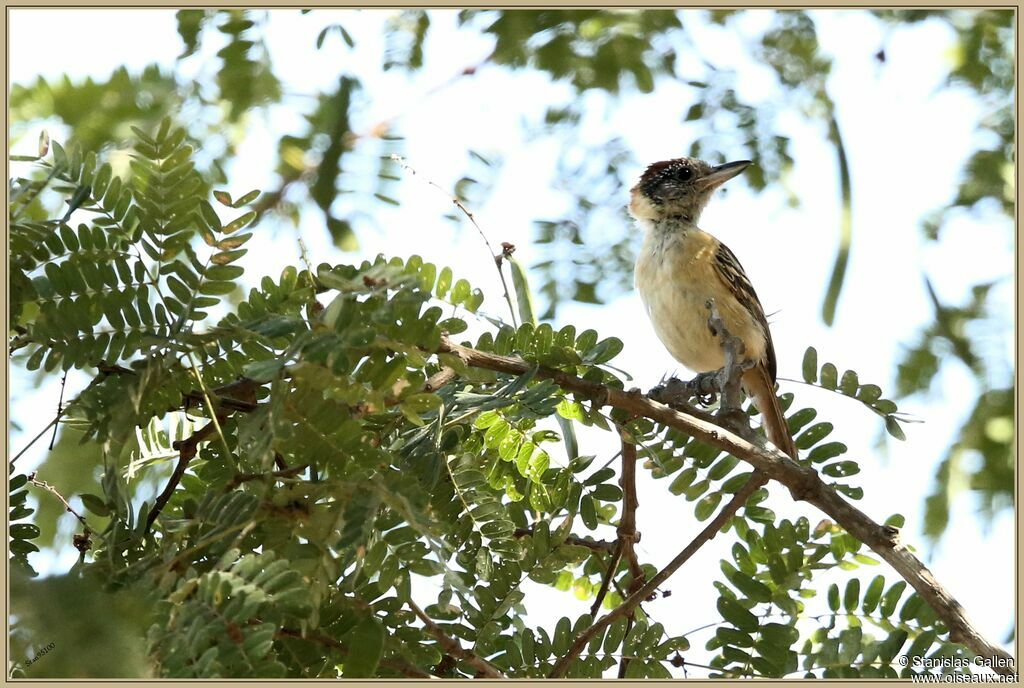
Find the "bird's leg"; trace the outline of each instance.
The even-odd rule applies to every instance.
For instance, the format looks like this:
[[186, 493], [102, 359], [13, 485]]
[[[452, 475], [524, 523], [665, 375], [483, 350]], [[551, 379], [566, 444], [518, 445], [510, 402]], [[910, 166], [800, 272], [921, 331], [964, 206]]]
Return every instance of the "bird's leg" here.
[[718, 370], [699, 374], [691, 380], [684, 381], [673, 376], [651, 389], [648, 395], [652, 400], [671, 406], [686, 404], [692, 399], [702, 406], [706, 407], [712, 405], [717, 400], [718, 384]]
[[744, 357], [745, 347], [743, 341], [728, 330], [713, 300], [708, 300], [705, 304], [709, 312], [708, 327], [721, 344], [725, 365], [719, 370], [700, 373], [690, 380], [683, 381], [673, 377], [652, 389], [649, 393], [650, 399], [672, 406], [685, 406], [692, 399], [702, 406], [710, 406], [721, 396], [717, 418], [745, 438], [750, 435], [749, 419], [742, 409], [743, 394], [741, 385], [742, 375], [756, 363]]
[[721, 396], [721, 402], [717, 416], [727, 425], [742, 436], [750, 435], [749, 419], [741, 406], [743, 397], [741, 385], [741, 380], [744, 373], [755, 365], [754, 361], [744, 358], [745, 346], [740, 338], [730, 333], [720, 315], [713, 300], [707, 300], [706, 305], [709, 311], [708, 325], [721, 343], [725, 361], [723, 368], [714, 373]]

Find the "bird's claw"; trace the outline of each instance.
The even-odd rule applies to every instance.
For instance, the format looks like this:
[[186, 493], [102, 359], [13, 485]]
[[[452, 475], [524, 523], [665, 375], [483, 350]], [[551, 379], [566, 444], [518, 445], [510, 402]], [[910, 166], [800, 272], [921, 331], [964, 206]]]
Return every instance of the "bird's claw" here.
[[675, 404], [686, 403], [693, 399], [700, 405], [706, 407], [714, 404], [717, 400], [718, 383], [716, 372], [698, 374], [693, 380], [684, 381], [674, 377], [667, 380], [651, 389], [648, 395], [651, 399], [671, 406]]

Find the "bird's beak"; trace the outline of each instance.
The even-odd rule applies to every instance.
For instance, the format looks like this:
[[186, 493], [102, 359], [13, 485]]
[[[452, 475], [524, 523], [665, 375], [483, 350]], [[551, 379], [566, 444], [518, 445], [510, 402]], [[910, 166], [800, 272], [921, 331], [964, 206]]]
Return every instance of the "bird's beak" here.
[[714, 189], [742, 172], [753, 163], [748, 160], [742, 160], [726, 163], [718, 166], [712, 169], [711, 173], [699, 180], [699, 185], [705, 189]]

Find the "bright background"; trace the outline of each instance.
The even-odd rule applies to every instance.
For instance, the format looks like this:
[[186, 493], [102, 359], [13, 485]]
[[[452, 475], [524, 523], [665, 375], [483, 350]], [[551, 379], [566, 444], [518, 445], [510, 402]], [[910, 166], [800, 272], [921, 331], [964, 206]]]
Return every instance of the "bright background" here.
[[[962, 303], [976, 282], [1012, 276], [1013, 250], [1006, 218], [979, 220], [965, 213], [951, 220], [938, 244], [926, 242], [919, 228], [921, 218], [953, 197], [964, 159], [975, 150], [980, 104], [966, 92], [943, 87], [955, 36], [942, 24], [925, 22], [885, 34], [887, 61], [884, 67], [869, 58], [883, 39], [879, 24], [860, 11], [813, 11], [821, 44], [835, 61], [828, 88], [836, 103], [852, 171], [854, 238], [852, 257], [834, 328], [823, 326], [819, 311], [836, 248], [840, 209], [834, 152], [821, 129], [796, 116], [779, 121], [779, 133], [791, 138], [795, 165], [785, 184], [802, 202], [792, 210], [781, 187], [755, 195], [738, 179], [706, 211], [701, 225], [734, 248], [770, 316], [781, 378], [798, 379], [804, 347], [814, 345], [820, 356], [891, 392], [897, 355], [934, 316], [920, 275], [927, 272], [944, 302]], [[254, 116], [233, 168], [228, 170], [232, 193], [273, 188], [277, 137], [301, 128], [302, 96], [334, 88], [340, 61], [358, 60], [369, 103], [354, 115], [355, 132], [396, 116], [406, 159], [423, 176], [450, 190], [465, 170], [465, 149], [500, 151], [505, 163], [487, 200], [471, 208], [494, 246], [505, 240], [518, 246], [516, 256], [528, 265], [540, 260], [531, 220], [563, 212], [569, 199], [551, 186], [557, 148], [533, 140], [521, 122], [536, 119], [548, 104], [572, 97], [572, 89], [540, 75], [487, 67], [431, 96], [430, 91], [489, 54], [491, 39], [457, 28], [454, 12], [435, 12], [420, 73], [381, 72], [382, 26], [390, 11], [318, 11], [304, 17], [297, 11], [274, 11], [266, 30], [276, 75], [294, 98]], [[887, 439], [879, 419], [851, 400], [786, 380], [780, 385], [837, 425], [833, 438], [845, 442], [863, 470], [851, 482], [866, 490], [858, 506], [878, 522], [899, 511], [908, 519], [903, 535], [962, 604], [983, 634], [1000, 643], [1014, 627], [1015, 519], [1005, 512], [983, 529], [971, 497], [956, 503], [941, 547], [925, 550], [920, 534], [922, 506], [938, 464], [975, 399], [974, 381], [960, 366], [946, 366], [930, 397], [901, 401], [901, 408], [924, 423], [905, 425], [907, 442]], [[133, 72], [152, 62], [172, 68], [182, 48], [171, 10], [69, 10], [10, 10], [10, 82], [26, 83], [38, 77], [104, 78], [123, 63]], [[333, 247], [318, 215], [308, 213], [300, 232], [314, 262], [356, 262], [379, 252], [449, 265], [486, 293], [484, 311], [506, 315], [499, 283], [474, 229], [442, 219], [452, 204], [420, 178], [406, 176], [394, 193], [401, 207], [379, 206], [376, 229], [357, 231], [361, 249], [348, 255]], [[581, 125], [581, 138], [596, 145], [619, 135], [645, 163], [683, 154], [695, 132], [691, 124], [679, 123], [679, 100], [689, 92], [660, 83], [653, 93], [622, 98], [615, 107], [589, 110]], [[657, 341], [635, 292], [598, 306], [569, 303], [559, 309], [554, 327], [570, 323], [620, 337], [626, 346], [616, 363], [632, 373], [643, 390], [677, 367]], [[711, 583], [734, 537], [726, 535], [706, 546], [665, 587], [675, 593], [644, 608], [675, 633], [718, 620]], [[640, 470], [640, 559], [663, 566], [700, 530], [690, 506]], [[687, 25], [699, 51], [720, 66], [737, 69], [739, 90], [749, 101], [767, 97], [775, 86], [766, 69], [743, 56], [741, 34], [765, 26], [769, 12], [747, 11], [736, 32], [690, 18]], [[11, 430], [10, 445], [17, 452], [52, 417], [60, 387], [54, 378], [36, 389], [30, 376], [13, 369], [11, 417], [23, 430]], [[262, 223], [243, 262], [251, 283], [300, 260], [294, 229]], [[528, 594], [529, 623], [550, 626], [563, 614], [574, 618], [590, 605], [569, 594], [534, 585]], [[992, 296], [1002, 330], [983, 335], [1013, 361], [1013, 280], [1005, 278]], [[78, 554], [69, 546], [33, 556], [32, 563], [43, 575], [65, 572]], [[618, 450], [613, 435], [582, 430], [580, 450], [606, 460]], [[808, 515], [813, 526], [822, 516], [776, 488], [768, 503], [780, 516]], [[318, 30], [339, 20], [357, 41], [354, 52], [344, 52], [336, 34], [320, 52], [313, 49]], [[218, 47], [215, 40], [183, 68], [200, 79]], [[18, 463], [22, 471], [42, 462], [47, 441], [40, 441]], [[34, 153], [35, 135], [20, 140], [11, 153]], [[81, 375], [68, 376], [67, 399], [88, 381]], [[860, 569], [865, 581], [880, 571], [895, 580], [885, 565]], [[75, 520], [66, 514], [60, 532], [71, 535]], [[624, 197], [606, 199], [612, 211], [627, 203]], [[59, 142], [65, 133], [53, 126], [49, 134]], [[706, 637], [697, 634], [693, 647], [698, 653]]]

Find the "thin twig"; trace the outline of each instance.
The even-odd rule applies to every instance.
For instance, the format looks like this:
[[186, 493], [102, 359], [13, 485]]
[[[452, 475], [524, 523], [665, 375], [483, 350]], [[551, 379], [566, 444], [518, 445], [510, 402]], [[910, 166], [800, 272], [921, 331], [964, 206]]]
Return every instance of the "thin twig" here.
[[900, 541], [898, 529], [880, 525], [854, 506], [821, 479], [813, 467], [801, 465], [777, 448], [749, 441], [719, 424], [678, 411], [653, 401], [636, 390], [623, 391], [555, 369], [513, 357], [484, 352], [456, 344], [443, 336], [437, 353], [457, 355], [466, 365], [517, 375], [534, 370], [538, 378], [552, 380], [563, 389], [593, 399], [601, 399], [608, 405], [676, 429], [700, 441], [727, 452], [749, 464], [769, 478], [789, 488], [790, 494], [817, 507], [890, 564], [932, 608], [950, 631], [950, 640], [964, 645], [976, 654], [987, 659], [997, 673], [1012, 675], [1013, 658], [1008, 652], [984, 638], [967, 617], [962, 605], [945, 589], [930, 570]]
[[624, 430], [620, 429], [622, 448], [621, 452], [622, 460], [622, 473], [620, 479], [620, 485], [623, 492], [623, 513], [617, 531], [618, 538], [623, 544], [623, 554], [627, 561], [632, 578], [630, 586], [630, 592], [642, 585], [643, 572], [639, 564], [635, 551], [635, 544], [640, 541], [640, 535], [636, 529], [636, 511], [639, 506], [639, 501], [636, 489], [636, 474], [637, 452], [636, 446], [630, 439]]
[[602, 582], [590, 611], [591, 617], [595, 616], [600, 608], [621, 561], [623, 552], [623, 540], [618, 539], [613, 550], [606, 570], [602, 579]]
[[434, 637], [445, 652], [456, 658], [464, 661], [475, 668], [483, 676], [489, 678], [504, 678], [503, 674], [491, 664], [471, 651], [463, 648], [459, 642], [448, 635], [432, 620], [410, 599], [408, 603], [412, 610], [424, 625], [430, 634]]
[[56, 416], [57, 423], [54, 424], [54, 429], [48, 449], [50, 451], [52, 451], [56, 439], [59, 422], [63, 412], [63, 398], [66, 385], [66, 377], [67, 373], [65, 372], [62, 376]]
[[623, 509], [617, 529], [617, 543], [601, 585], [591, 609], [591, 615], [596, 616], [623, 557], [627, 560], [631, 575], [630, 594], [643, 583], [643, 573], [636, 556], [634, 545], [640, 539], [636, 529], [636, 510], [640, 504], [636, 492], [636, 464], [637, 458], [636, 445], [631, 442], [626, 432], [620, 428], [621, 448], [619, 454], [622, 458], [622, 468], [620, 476], [620, 484], [623, 494]]
[[33, 439], [29, 441], [27, 445], [14, 456], [9, 462], [11, 466], [47, 432], [52, 427], [58, 423], [60, 417], [54, 417]]
[[765, 484], [766, 479], [756, 471], [747, 482], [722, 509], [719, 513], [672, 561], [615, 609], [577, 636], [567, 652], [557, 661], [547, 678], [562, 678], [571, 664], [580, 654], [593, 637], [619, 618], [630, 615], [634, 609], [670, 577], [696, 552], [716, 535], [725, 524], [746, 502], [755, 491]]
[[[493, 247], [477, 222], [474, 215], [462, 202], [457, 196], [450, 194], [439, 185], [426, 177], [422, 177], [425, 182], [447, 196], [452, 202], [468, 219], [483, 240], [490, 257], [496, 267], [502, 286], [504, 297], [507, 303], [514, 328], [518, 328], [518, 321], [515, 308], [512, 301], [510, 292], [502, 268], [504, 254], [495, 252]], [[418, 176], [417, 172], [400, 155], [392, 154], [390, 158], [411, 174]]]
[[32, 473], [28, 480], [29, 483], [47, 491], [53, 494], [64, 506], [67, 512], [73, 514], [87, 532], [91, 531], [84, 517], [72, 508], [68, 501], [55, 487], [44, 481], [39, 480], [35, 477], [36, 473]]
[[[636, 530], [636, 510], [639, 505], [636, 489], [636, 468], [637, 456], [636, 445], [631, 442], [627, 433], [620, 426], [619, 431], [621, 441], [622, 469], [620, 483], [623, 493], [623, 513], [617, 531], [618, 538], [622, 545], [622, 551], [628, 565], [631, 577], [629, 593], [633, 593], [643, 586], [645, 579], [643, 571], [639, 564], [634, 545], [640, 538]], [[619, 667], [618, 678], [625, 678], [630, 662], [630, 657], [621, 657]], [[626, 635], [631, 631], [634, 623], [635, 607], [627, 613]], [[596, 611], [600, 607], [594, 607], [591, 614], [596, 616]]]

